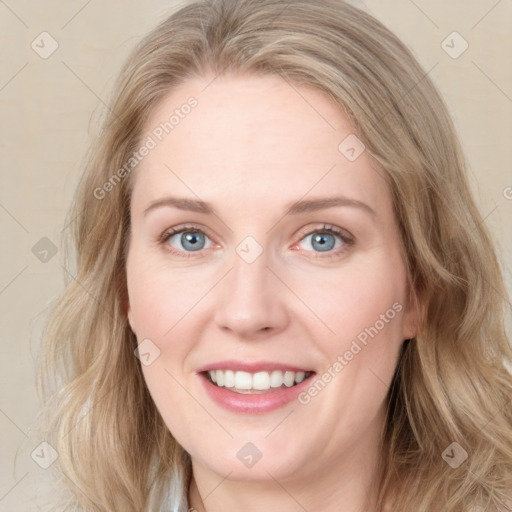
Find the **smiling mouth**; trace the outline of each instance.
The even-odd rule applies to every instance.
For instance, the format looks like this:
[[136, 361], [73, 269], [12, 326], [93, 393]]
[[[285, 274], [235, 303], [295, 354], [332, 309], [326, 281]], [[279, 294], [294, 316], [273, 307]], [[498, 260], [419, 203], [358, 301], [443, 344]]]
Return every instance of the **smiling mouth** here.
[[301, 383], [316, 373], [312, 371], [287, 371], [281, 370], [263, 371], [252, 373], [243, 371], [223, 370], [209, 370], [202, 373], [208, 381], [218, 387], [222, 387], [232, 392], [244, 394], [256, 394], [271, 393], [281, 389], [290, 388]]

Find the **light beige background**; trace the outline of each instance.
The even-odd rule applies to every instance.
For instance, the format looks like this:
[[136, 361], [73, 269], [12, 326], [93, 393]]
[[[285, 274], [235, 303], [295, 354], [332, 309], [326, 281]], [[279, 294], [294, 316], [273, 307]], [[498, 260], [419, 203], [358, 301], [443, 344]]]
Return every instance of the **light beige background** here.
[[[32, 500], [44, 490], [44, 471], [29, 456], [43, 439], [42, 435], [29, 429], [40, 408], [34, 384], [34, 363], [38, 350], [40, 331], [49, 303], [63, 290], [64, 282], [60, 246], [65, 217], [78, 177], [91, 126], [91, 117], [105, 101], [119, 66], [135, 42], [165, 16], [173, 1], [68, 0], [26, 1], [0, 0], [0, 144], [1, 150], [0, 227], [2, 238], [0, 267], [1, 349], [0, 370], [0, 511], [43, 511], [41, 497], [36, 505]], [[471, 166], [470, 181], [485, 222], [492, 230], [507, 279], [507, 287], [511, 291], [512, 209], [512, 145], [512, 2], [508, 0], [367, 0], [363, 5], [400, 37], [413, 51], [448, 103]], [[456, 60], [446, 53], [440, 44], [455, 30], [469, 43], [468, 49]], [[48, 237], [60, 251], [46, 262], [41, 262], [31, 250], [42, 237]], [[58, 43], [58, 49], [45, 60], [30, 47], [33, 41], [41, 46], [42, 31], [48, 32]]]

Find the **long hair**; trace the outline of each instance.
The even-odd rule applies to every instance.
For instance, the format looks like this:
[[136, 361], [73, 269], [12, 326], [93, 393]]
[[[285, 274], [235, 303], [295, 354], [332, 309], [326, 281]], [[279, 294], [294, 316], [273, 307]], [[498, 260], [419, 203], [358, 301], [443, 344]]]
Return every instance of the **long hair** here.
[[126, 250], [130, 232], [131, 175], [118, 173], [141, 145], [142, 130], [154, 106], [174, 88], [195, 76], [240, 74], [279, 75], [291, 84], [311, 86], [327, 94], [349, 118], [362, 141], [388, 179], [405, 254], [409, 282], [422, 317], [417, 336], [404, 343], [388, 398], [388, 414], [382, 442], [378, 487], [380, 503], [392, 498], [394, 512], [468, 512], [505, 510], [512, 502], [512, 450], [511, 373], [512, 353], [504, 326], [507, 298], [500, 267], [490, 236], [471, 195], [466, 176], [467, 165], [446, 106], [426, 72], [400, 40], [372, 16], [340, 0], [196, 0], [180, 6], [137, 45], [123, 67], [97, 137], [93, 142], [69, 215], [74, 271], [69, 274], [66, 290], [54, 305], [45, 330], [36, 379], [46, 404], [47, 439], [60, 455], [54, 465], [65, 489], [63, 505], [87, 512], [186, 511], [191, 458], [170, 434], [150, 396], [134, 351], [138, 343], [127, 322]]

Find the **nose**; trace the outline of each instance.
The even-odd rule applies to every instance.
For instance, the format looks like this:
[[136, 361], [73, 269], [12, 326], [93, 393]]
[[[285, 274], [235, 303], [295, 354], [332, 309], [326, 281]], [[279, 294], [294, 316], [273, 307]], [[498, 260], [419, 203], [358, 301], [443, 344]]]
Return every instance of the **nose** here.
[[215, 321], [218, 327], [225, 331], [230, 331], [239, 338], [248, 339], [256, 339], [276, 334], [286, 328], [289, 321], [289, 316], [286, 304], [285, 287], [276, 276], [274, 271], [268, 267], [268, 262], [265, 251], [254, 261], [250, 264], [236, 253], [233, 260], [233, 267], [219, 285], [215, 310]]

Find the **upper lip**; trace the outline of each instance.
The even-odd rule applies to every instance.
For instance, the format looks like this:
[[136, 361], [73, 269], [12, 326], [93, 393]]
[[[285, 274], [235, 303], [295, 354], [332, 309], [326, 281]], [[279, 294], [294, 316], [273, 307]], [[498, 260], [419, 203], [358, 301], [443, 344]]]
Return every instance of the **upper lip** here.
[[298, 372], [302, 371], [305, 372], [313, 370], [283, 363], [268, 361], [247, 362], [232, 360], [224, 360], [210, 363], [201, 367], [196, 370], [199, 373], [214, 370], [221, 370], [244, 371], [251, 373], [255, 373], [261, 371], [284, 370]]

